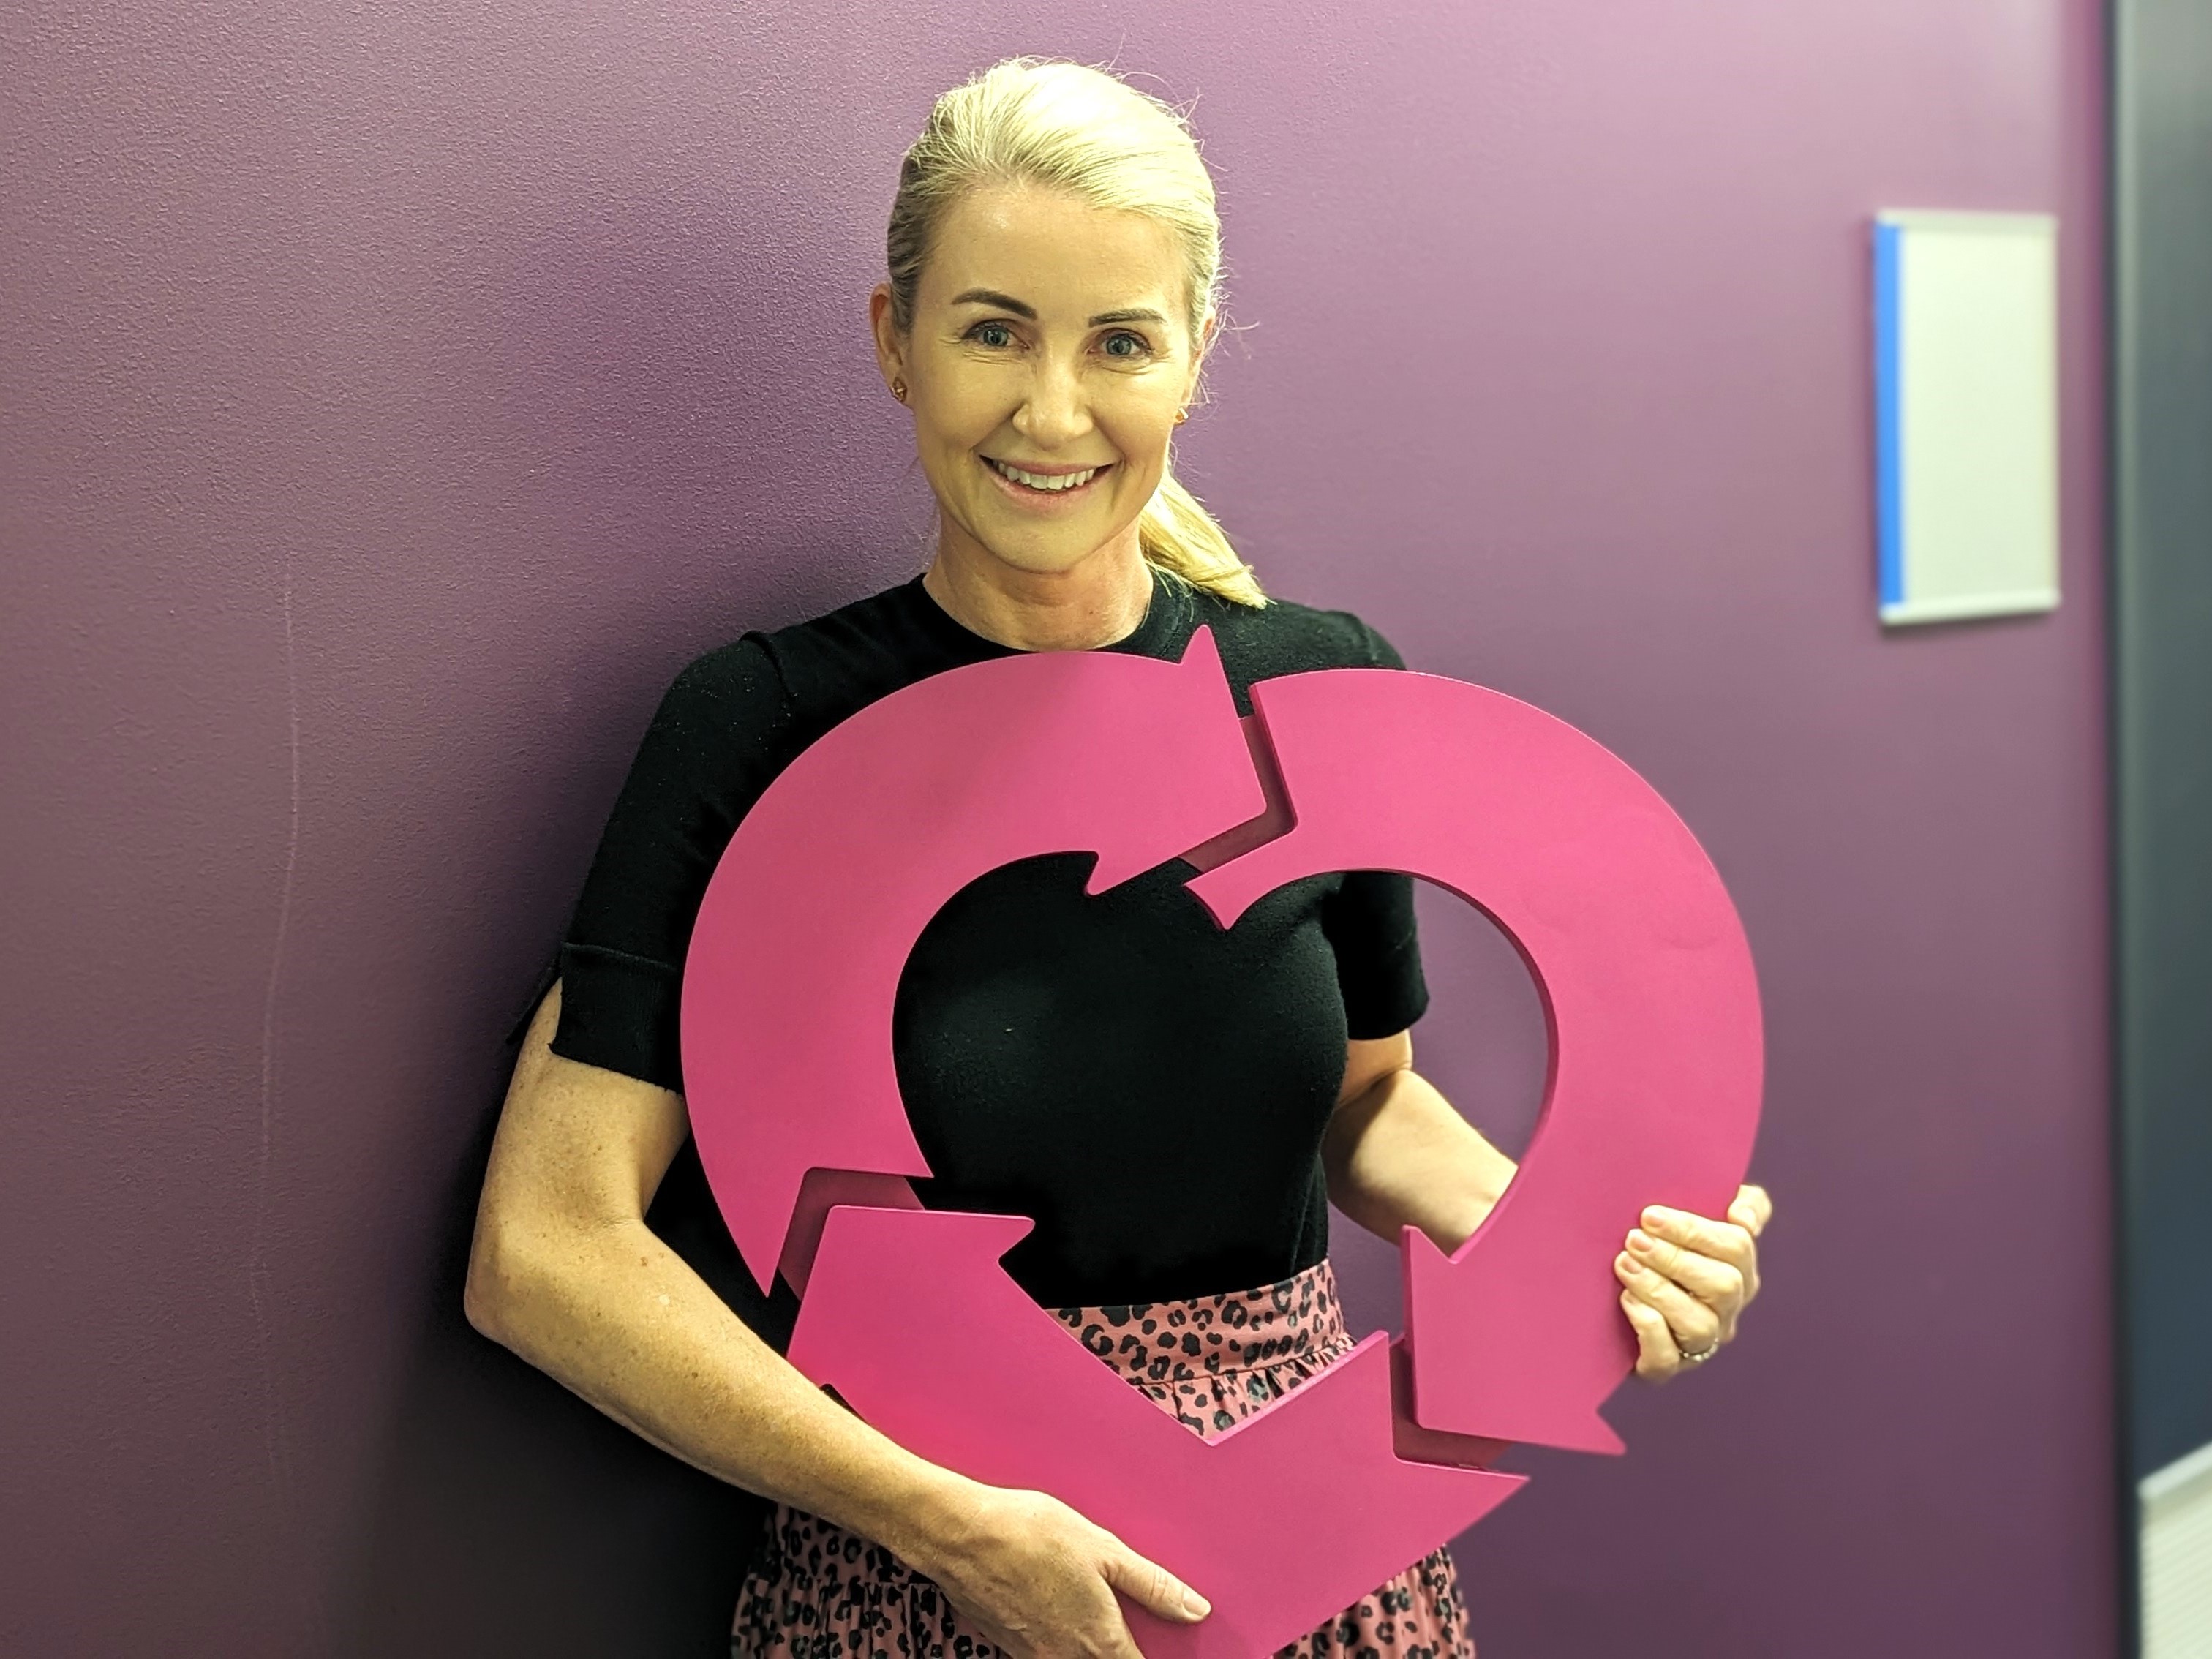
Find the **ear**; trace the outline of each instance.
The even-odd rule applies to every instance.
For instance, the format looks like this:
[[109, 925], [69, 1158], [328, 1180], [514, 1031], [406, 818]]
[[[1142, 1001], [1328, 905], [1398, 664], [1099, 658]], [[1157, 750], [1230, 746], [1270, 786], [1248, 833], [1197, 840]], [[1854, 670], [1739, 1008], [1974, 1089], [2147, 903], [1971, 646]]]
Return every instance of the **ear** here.
[[897, 331], [892, 313], [890, 288], [888, 283], [878, 283], [870, 295], [870, 319], [878, 365], [886, 386], [905, 374], [905, 343]]
[[1201, 323], [1194, 351], [1188, 382], [1185, 388], [1182, 400], [1187, 405], [1196, 393], [1204, 362], [1218, 336], [1219, 319], [1218, 310], [1209, 310]]

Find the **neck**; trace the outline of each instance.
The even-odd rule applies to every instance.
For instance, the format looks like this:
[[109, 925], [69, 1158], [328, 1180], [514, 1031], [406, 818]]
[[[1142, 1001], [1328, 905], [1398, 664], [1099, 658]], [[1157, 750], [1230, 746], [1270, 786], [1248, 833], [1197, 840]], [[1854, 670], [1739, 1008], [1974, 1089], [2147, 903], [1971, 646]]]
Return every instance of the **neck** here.
[[967, 629], [998, 642], [1021, 650], [1081, 650], [1117, 642], [1135, 631], [1147, 613], [1153, 579], [1140, 554], [1135, 527], [1061, 572], [1033, 572], [1012, 567], [945, 524], [940, 530], [937, 553], [922, 579], [926, 592]]

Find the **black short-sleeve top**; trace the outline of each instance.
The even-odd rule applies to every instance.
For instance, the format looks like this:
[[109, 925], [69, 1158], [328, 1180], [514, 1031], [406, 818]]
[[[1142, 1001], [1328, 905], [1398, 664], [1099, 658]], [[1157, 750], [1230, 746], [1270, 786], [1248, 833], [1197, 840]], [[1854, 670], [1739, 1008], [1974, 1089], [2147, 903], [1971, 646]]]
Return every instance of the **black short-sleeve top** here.
[[[1343, 1079], [1346, 1039], [1388, 1036], [1413, 1024], [1427, 1006], [1408, 877], [1375, 871], [1319, 875], [1276, 889], [1224, 931], [1184, 884], [1196, 867], [1177, 858], [1092, 897], [1083, 893], [1092, 855], [1060, 853], [1012, 863], [975, 880], [945, 905], [913, 947], [898, 988], [890, 1042], [905, 1105], [933, 1177], [915, 1184], [927, 1206], [1027, 1214], [1038, 1224], [1006, 1261], [1023, 1288], [1047, 1306], [1097, 1305], [1197, 1296], [1273, 1283], [1316, 1264], [1328, 1252], [1328, 1211], [1318, 1146]], [[559, 956], [562, 1001], [554, 1052], [681, 1091], [678, 996], [689, 935], [708, 881], [744, 814], [801, 750], [870, 702], [928, 675], [1017, 652], [956, 622], [915, 578], [805, 623], [745, 635], [687, 665], [662, 699], [611, 813]], [[1178, 659], [1196, 627], [1210, 627], [1242, 714], [1253, 682], [1325, 666], [1404, 666], [1389, 643], [1352, 614], [1281, 601], [1242, 606], [1155, 573], [1149, 610], [1131, 635], [1100, 648]], [[764, 1322], [691, 1154], [670, 1172], [650, 1219], [744, 1315]]]

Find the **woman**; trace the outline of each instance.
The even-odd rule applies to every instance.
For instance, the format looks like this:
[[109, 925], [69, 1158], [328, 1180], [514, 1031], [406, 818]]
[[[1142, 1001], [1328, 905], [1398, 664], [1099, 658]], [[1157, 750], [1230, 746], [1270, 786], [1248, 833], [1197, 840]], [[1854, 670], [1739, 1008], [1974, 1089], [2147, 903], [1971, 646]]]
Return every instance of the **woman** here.
[[[747, 636], [687, 667], [659, 710], [614, 812], [517, 1068], [491, 1158], [467, 1279], [474, 1323], [664, 1449], [779, 1506], [738, 1607], [736, 1652], [940, 1656], [988, 1643], [1018, 1656], [1134, 1653], [1115, 1593], [1170, 1620], [1204, 1618], [1203, 1598], [1057, 1500], [978, 1484], [904, 1451], [812, 1387], [732, 1309], [776, 1323], [746, 1292], [690, 1158], [683, 1216], [644, 1219], [688, 1140], [675, 1028], [680, 965], [701, 893], [738, 818], [800, 749], [868, 702], [933, 672], [1019, 651], [1102, 648], [1175, 659], [1198, 625], [1212, 628], [1240, 703], [1252, 681], [1321, 666], [1403, 665], [1384, 639], [1350, 614], [1268, 600], [1214, 521], [1169, 475], [1169, 451], [1218, 325], [1218, 229], [1210, 180], [1179, 118], [1108, 75], [1072, 64], [1012, 60], [945, 95], [904, 162], [872, 321], [884, 382], [908, 410], [940, 515], [936, 555], [920, 577], [794, 628]], [[1182, 886], [1194, 867], [1180, 860], [1086, 899], [1087, 855], [1009, 865], [957, 895], [918, 941], [902, 978], [892, 1036], [905, 1100], [935, 1178], [918, 1185], [932, 1207], [1021, 1212], [1037, 1218], [1008, 1270], [1125, 1378], [1209, 1435], [1304, 1381], [1347, 1346], [1326, 1260], [1328, 1201], [1388, 1239], [1410, 1224], [1455, 1249], [1494, 1204], [1513, 1170], [1413, 1068], [1409, 1027], [1426, 1006], [1407, 878], [1374, 872], [1316, 878], [1276, 891], [1224, 933]], [[1662, 1380], [1724, 1345], [1753, 1293], [1765, 1195], [1747, 1188], [1725, 1221], [1650, 1211], [1616, 1264], [1644, 1376]], [[1449, 1559], [1438, 1550], [1294, 1650], [1471, 1653]], [[1119, 1334], [1188, 1330], [1172, 1360]]]

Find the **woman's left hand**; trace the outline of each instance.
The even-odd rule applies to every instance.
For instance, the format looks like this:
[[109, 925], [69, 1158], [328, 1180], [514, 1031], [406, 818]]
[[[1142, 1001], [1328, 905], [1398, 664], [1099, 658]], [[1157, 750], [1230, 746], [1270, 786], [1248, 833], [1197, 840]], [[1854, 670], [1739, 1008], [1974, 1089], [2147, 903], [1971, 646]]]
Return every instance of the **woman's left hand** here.
[[1757, 1239], [1772, 1213], [1771, 1200], [1762, 1188], [1742, 1186], [1723, 1222], [1658, 1206], [1646, 1209], [1613, 1266], [1623, 1287], [1621, 1303], [1640, 1346], [1636, 1374], [1650, 1382], [1663, 1382], [1710, 1358], [1735, 1336], [1742, 1310], [1759, 1294]]

